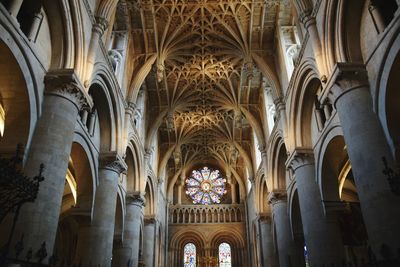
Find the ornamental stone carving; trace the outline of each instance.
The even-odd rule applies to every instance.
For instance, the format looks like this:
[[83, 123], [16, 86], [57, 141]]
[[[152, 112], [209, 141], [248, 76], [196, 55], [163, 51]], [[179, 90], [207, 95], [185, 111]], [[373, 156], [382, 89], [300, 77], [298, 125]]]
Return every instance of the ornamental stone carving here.
[[109, 152], [107, 153], [102, 153], [100, 156], [100, 168], [107, 169], [115, 172], [119, 174], [124, 172], [127, 170], [127, 166], [121, 156], [116, 153], [118, 152]]
[[259, 222], [262, 223], [271, 223], [272, 221], [272, 219], [271, 214], [261, 213], [260, 213], [258, 217]]
[[294, 171], [297, 169], [306, 165], [313, 165], [315, 161], [314, 158], [313, 152], [312, 150], [304, 149], [295, 149], [289, 157], [286, 163], [286, 166]]
[[93, 106], [93, 102], [90, 96], [84, 89], [79, 79], [75, 73], [73, 69], [66, 69], [60, 70], [50, 71], [46, 76], [44, 81], [46, 86], [45, 94], [52, 95], [56, 95], [64, 98], [70, 101], [80, 110], [85, 109], [90, 110]]
[[139, 193], [131, 193], [126, 195], [126, 204], [129, 205], [135, 205], [141, 208], [145, 206], [145, 199], [143, 195]]
[[284, 190], [275, 190], [271, 192], [270, 192], [268, 196], [268, 204], [270, 204], [274, 205], [278, 203], [285, 202], [287, 202], [287, 192]]
[[98, 33], [101, 37], [105, 31], [108, 27], [109, 23], [108, 23], [107, 19], [98, 16], [97, 18], [96, 16], [96, 22], [93, 26], [92, 31]]
[[157, 221], [155, 217], [153, 216], [146, 216], [144, 219], [144, 223], [145, 225], [156, 224]]
[[369, 84], [368, 83], [367, 72], [363, 64], [353, 63], [337, 63], [324, 91], [323, 98], [329, 97], [335, 108], [337, 100], [346, 93], [354, 89], [362, 87], [368, 88]]

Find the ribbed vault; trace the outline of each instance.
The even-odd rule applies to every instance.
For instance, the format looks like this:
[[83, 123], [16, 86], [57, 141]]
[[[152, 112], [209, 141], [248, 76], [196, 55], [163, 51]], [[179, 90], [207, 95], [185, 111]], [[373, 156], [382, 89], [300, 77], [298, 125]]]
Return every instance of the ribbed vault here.
[[[147, 126], [147, 149], [151, 148], [154, 138], [158, 138], [160, 153], [165, 160], [160, 160], [160, 170], [166, 168], [169, 177], [197, 163], [212, 163], [225, 172], [234, 173], [234, 178], [250, 176], [254, 177], [254, 170], [250, 161], [253, 131], [255, 127], [261, 129], [263, 114], [260, 109], [263, 89], [266, 79], [253, 61], [254, 54], [263, 59], [266, 65], [274, 65], [271, 55], [274, 45], [274, 39], [276, 20], [289, 20], [290, 8], [288, 1], [253, 0], [142, 0], [130, 5], [132, 21], [131, 25], [135, 36], [133, 44], [136, 56], [136, 66], [140, 66], [147, 62], [154, 62], [142, 86], [147, 89], [150, 108], [148, 115], [151, 123]], [[256, 134], [259, 144], [265, 144], [265, 135], [260, 129]], [[137, 67], [137, 74], [141, 75], [142, 68]]]

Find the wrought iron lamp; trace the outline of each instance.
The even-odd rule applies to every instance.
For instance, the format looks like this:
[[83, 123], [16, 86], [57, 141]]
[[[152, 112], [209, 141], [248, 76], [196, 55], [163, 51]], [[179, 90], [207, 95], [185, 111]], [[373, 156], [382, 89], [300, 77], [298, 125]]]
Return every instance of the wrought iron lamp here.
[[[22, 173], [21, 166], [22, 159], [20, 157], [21, 146], [18, 145], [15, 157], [8, 159], [0, 158], [0, 224], [9, 213], [14, 213], [14, 215], [11, 230], [6, 244], [2, 249], [0, 256], [0, 267], [4, 263], [9, 251], [10, 245], [14, 232], [20, 209], [22, 205], [28, 202], [34, 202], [38, 193], [40, 183], [45, 179], [42, 175], [44, 168], [43, 164], [40, 165], [39, 170], [39, 174], [33, 178], [29, 178]], [[23, 249], [23, 235], [20, 240], [17, 242], [15, 247], [17, 256], [20, 254]]]

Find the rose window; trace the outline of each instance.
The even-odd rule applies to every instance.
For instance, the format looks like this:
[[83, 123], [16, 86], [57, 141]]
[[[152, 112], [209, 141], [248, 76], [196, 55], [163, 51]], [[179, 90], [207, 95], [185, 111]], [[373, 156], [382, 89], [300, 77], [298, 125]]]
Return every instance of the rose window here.
[[223, 195], [227, 192], [225, 188], [226, 179], [222, 178], [218, 170], [212, 170], [205, 166], [202, 170], [193, 170], [191, 175], [186, 181], [186, 194], [192, 199], [194, 204], [206, 204], [204, 205], [220, 203]]

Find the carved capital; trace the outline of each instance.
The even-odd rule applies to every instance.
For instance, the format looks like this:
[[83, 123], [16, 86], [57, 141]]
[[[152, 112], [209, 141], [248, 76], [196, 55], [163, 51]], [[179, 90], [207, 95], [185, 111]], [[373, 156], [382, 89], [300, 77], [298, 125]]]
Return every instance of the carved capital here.
[[135, 205], [140, 207], [144, 207], [145, 205], [145, 199], [143, 195], [139, 193], [134, 193], [130, 194], [127, 194], [126, 197], [126, 204], [129, 205]]
[[259, 222], [262, 223], [271, 223], [272, 219], [271, 215], [267, 213], [260, 213], [258, 217]]
[[126, 109], [126, 113], [132, 114], [132, 116], [135, 112], [136, 108], [137, 108], [136, 103], [132, 102], [128, 102], [128, 105]]
[[73, 69], [65, 69], [61, 70], [49, 71], [46, 76], [44, 81], [46, 88], [45, 93], [49, 95], [56, 95], [64, 98], [72, 102], [79, 110], [86, 109], [90, 110], [93, 106], [93, 102], [91, 98], [87, 93]]
[[147, 148], [145, 149], [144, 158], [147, 163], [153, 153], [154, 151], [154, 147], [150, 147], [152, 148]]
[[278, 203], [285, 202], [287, 202], [287, 192], [284, 190], [276, 190], [271, 192], [270, 192], [268, 196], [268, 204], [270, 204], [274, 205]]
[[93, 26], [92, 31], [98, 33], [101, 37], [105, 31], [108, 27], [109, 23], [108, 23], [107, 19], [106, 19], [102, 17], [98, 16], [97, 18], [96, 16], [96, 22]]
[[299, 17], [300, 20], [306, 29], [308, 30], [309, 27], [316, 24], [315, 16], [314, 18], [312, 15], [312, 14], [311, 10], [307, 9], [302, 12], [301, 13]]
[[267, 150], [265, 144], [259, 144], [258, 148], [261, 154], [263, 160], [265, 160], [267, 156]]
[[155, 216], [145, 216], [144, 220], [144, 224], [146, 225], [155, 224], [157, 220], [156, 220]]
[[286, 166], [294, 171], [299, 168], [306, 165], [314, 165], [315, 160], [314, 159], [313, 151], [308, 149], [295, 149], [291, 154], [288, 159], [286, 163]]
[[338, 99], [348, 92], [355, 89], [360, 88], [367, 88], [369, 85], [367, 72], [363, 64], [353, 63], [337, 63], [331, 76], [327, 83], [327, 86], [324, 95], [328, 95], [336, 108], [336, 103]]
[[278, 111], [285, 109], [285, 102], [283, 98], [282, 97], [278, 97], [274, 99], [274, 102], [273, 100], [276, 110], [280, 110]]
[[121, 156], [116, 153], [118, 152], [108, 152], [106, 153], [102, 153], [100, 156], [100, 165], [99, 163], [100, 168], [107, 169], [115, 172], [119, 174], [124, 172], [127, 170], [127, 166]]

